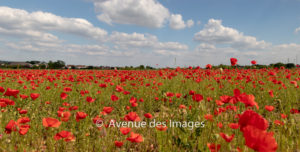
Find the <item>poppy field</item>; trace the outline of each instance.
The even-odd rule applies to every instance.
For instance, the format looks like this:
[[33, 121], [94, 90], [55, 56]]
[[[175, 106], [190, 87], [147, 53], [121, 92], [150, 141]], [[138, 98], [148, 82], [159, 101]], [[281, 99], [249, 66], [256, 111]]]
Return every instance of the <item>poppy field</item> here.
[[[299, 113], [300, 103], [300, 69], [271, 68], [267, 69], [214, 69], [208, 64], [206, 70], [198, 67], [151, 70], [40, 70], [18, 70], [0, 69], [0, 151], [67, 151], [104, 151], [108, 152], [115, 151], [164, 151], [230, 152], [250, 152], [254, 151], [265, 152], [291, 152], [300, 150], [300, 117]], [[134, 122], [136, 126], [119, 126], [118, 122]], [[183, 123], [178, 126], [170, 126], [170, 121]], [[154, 121], [161, 122], [152, 126], [147, 125]], [[144, 126], [136, 124], [144, 122]]]

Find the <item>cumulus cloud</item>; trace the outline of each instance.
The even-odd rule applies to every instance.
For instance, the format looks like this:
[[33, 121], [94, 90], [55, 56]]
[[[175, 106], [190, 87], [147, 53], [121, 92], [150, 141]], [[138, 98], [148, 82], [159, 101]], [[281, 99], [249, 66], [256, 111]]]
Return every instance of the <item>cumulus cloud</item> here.
[[300, 27], [299, 27], [295, 29], [295, 32], [296, 34], [300, 32]]
[[187, 27], [190, 28], [194, 25], [194, 21], [191, 19], [186, 21], [186, 22], [182, 19], [182, 15], [178, 14], [171, 14], [169, 21], [169, 24], [170, 28], [177, 30], [179, 30], [183, 29]]
[[259, 41], [254, 37], [250, 36], [246, 36], [242, 33], [232, 28], [223, 26], [221, 20], [210, 19], [203, 29], [194, 35], [194, 40], [199, 41], [204, 43], [217, 44], [227, 44], [234, 48], [245, 49], [263, 49], [265, 48], [270, 45], [264, 41]]
[[193, 20], [184, 21], [181, 14], [173, 14], [164, 6], [156, 0], [91, 0], [94, 4], [95, 9], [98, 14], [97, 18], [101, 21], [111, 25], [115, 24], [113, 23], [122, 24], [136, 25], [151, 28], [162, 28], [167, 23], [169, 23], [169, 27], [173, 29], [178, 30], [183, 29], [187, 27], [191, 27], [195, 24]]
[[121, 24], [131, 24], [136, 25], [153, 28], [158, 28], [163, 27], [164, 23], [166, 22], [170, 15], [169, 10], [166, 8], [156, 0], [94, 0], [94, 4], [96, 11], [101, 13], [97, 16], [99, 20], [104, 22], [108, 24], [118, 23]]
[[126, 49], [130, 49], [135, 48], [143, 49], [148, 48], [146, 49], [165, 50], [188, 50], [188, 46], [177, 42], [160, 42], [156, 36], [150, 34], [146, 34], [134, 33], [130, 34], [121, 32], [113, 32], [110, 36], [110, 41], [118, 46], [118, 48]]
[[[142, 64], [146, 65], [175, 66], [195, 65], [218, 64], [229, 64], [229, 57], [237, 57], [239, 60], [239, 64], [249, 64], [252, 59], [257, 60], [259, 64], [267, 64], [277, 62], [283, 62], [290, 58], [291, 60], [300, 54], [300, 44], [290, 44], [272, 45], [263, 41], [258, 41], [255, 37], [247, 36], [235, 29], [223, 26], [221, 20], [217, 20], [211, 19], [202, 30], [194, 35], [194, 39], [200, 43], [194, 48], [190, 48], [185, 44], [177, 42], [162, 42], [155, 35], [138, 33], [127, 33], [115, 31], [109, 34], [103, 29], [96, 27], [85, 19], [75, 18], [65, 18], [50, 13], [42, 12], [28, 12], [24, 10], [0, 7], [0, 48], [2, 60], [54, 60], [61, 59], [65, 61], [69, 64], [84, 64], [122, 66], [127, 65], [138, 65]], [[74, 44], [65, 40], [61, 40], [56, 34], [63, 34], [79, 35], [77, 36], [88, 38], [88, 44]], [[184, 22], [180, 14], [176, 14], [180, 18], [178, 23], [184, 23], [185, 27], [192, 26], [193, 21], [191, 20]], [[177, 65], [173, 64], [176, 56]]]
[[177, 30], [182, 29], [184, 29], [186, 26], [185, 22], [183, 20], [181, 15], [179, 14], [172, 14], [170, 18], [170, 22], [169, 26], [173, 29]]
[[[113, 64], [117, 65], [124, 64], [132, 64], [131, 60], [134, 59], [136, 64], [148, 64], [158, 62], [153, 58], [165, 61], [167, 61], [170, 55], [179, 55], [179, 52], [188, 50], [188, 46], [177, 42], [162, 42], [155, 36], [150, 34], [132, 33], [130, 34], [116, 31], [109, 34], [104, 30], [98, 27], [96, 27], [85, 19], [75, 18], [66, 18], [49, 13], [39, 11], [37, 12], [29, 12], [24, 10], [5, 7], [0, 7], [0, 39], [1, 53], [4, 52], [5, 60], [28, 60], [32, 59], [39, 60], [53, 60], [60, 59], [64, 60], [68, 63], [81, 64]], [[56, 34], [62, 34], [62, 36], [66, 34], [77, 35], [88, 39], [91, 44], [76, 44], [68, 42], [68, 40], [63, 40], [57, 37]], [[162, 55], [164, 50], [165, 53], [169, 51], [174, 53]]]
[[[36, 12], [29, 12], [24, 10], [5, 7], [0, 7], [0, 50], [2, 54], [1, 60], [17, 60], [21, 61], [28, 60], [42, 60], [46, 61], [59, 59], [65, 61], [69, 64], [82, 64], [105, 65], [121, 65], [138, 65], [142, 64], [147, 65], [154, 65], [159, 62], [162, 65], [172, 62], [171, 56], [179, 55], [181, 51], [186, 51], [189, 49], [187, 45], [176, 42], [162, 42], [155, 36], [150, 34], [114, 32], [109, 34], [104, 30], [98, 27], [96, 27], [85, 19], [75, 18], [67, 18], [55, 15], [54, 14], [40, 11]], [[60, 39], [67, 34], [79, 36], [78, 38], [87, 38], [88, 44], [75, 44], [67, 39]], [[60, 33], [60, 38], [56, 35]], [[163, 64], [159, 61], [164, 61], [164, 64]]]
[[199, 58], [203, 59], [201, 63], [221, 64], [229, 64], [229, 58], [234, 57], [238, 58], [240, 64], [250, 64], [250, 60], [257, 60], [259, 64], [268, 64], [278, 62], [286, 62], [288, 58], [294, 63], [295, 57], [300, 55], [300, 45], [292, 43], [290, 44], [273, 45], [264, 41], [259, 41], [254, 37], [250, 36], [246, 36], [242, 33], [235, 29], [228, 27], [223, 26], [221, 20], [210, 19], [203, 29], [199, 32], [194, 35], [194, 40], [195, 40], [201, 43], [195, 47], [194, 51], [184, 55], [184, 56], [190, 60], [186, 60], [182, 58], [182, 62], [189, 63], [197, 62], [198, 57]]
[[187, 24], [187, 27], [191, 28], [194, 24], [194, 22], [191, 18], [190, 20], [188, 20], [186, 24]]
[[46, 41], [50, 40], [57, 41], [58, 38], [50, 33], [53, 31], [57, 31], [70, 34], [91, 38], [97, 40], [102, 41], [107, 34], [106, 30], [93, 26], [91, 23], [84, 19], [78, 18], [66, 18], [55, 15], [51, 13], [43, 12], [40, 11], [31, 13], [24, 10], [11, 8], [7, 7], [0, 7], [0, 33], [8, 35], [14, 35], [34, 37], [40, 39], [45, 39]]

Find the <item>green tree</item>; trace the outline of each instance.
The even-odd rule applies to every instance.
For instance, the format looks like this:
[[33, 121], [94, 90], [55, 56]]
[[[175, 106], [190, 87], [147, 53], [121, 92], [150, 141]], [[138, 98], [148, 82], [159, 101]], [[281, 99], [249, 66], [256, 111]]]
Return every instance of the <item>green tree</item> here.
[[294, 63], [287, 63], [285, 67], [290, 69], [291, 68], [295, 68], [296, 67]]
[[65, 62], [60, 60], [58, 60], [55, 62], [49, 61], [48, 65], [49, 69], [60, 69], [64, 67], [65, 67]]

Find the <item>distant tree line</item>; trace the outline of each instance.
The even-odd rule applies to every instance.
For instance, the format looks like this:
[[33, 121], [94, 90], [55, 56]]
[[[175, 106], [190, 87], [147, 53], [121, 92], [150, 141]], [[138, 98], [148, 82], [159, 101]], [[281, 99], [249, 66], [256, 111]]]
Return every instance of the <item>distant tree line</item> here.
[[61, 69], [65, 67], [65, 62], [60, 60], [54, 61], [49, 61], [48, 63], [46, 62], [38, 61], [32, 60], [34, 61], [18, 62], [0, 61], [0, 68], [18, 69]]
[[[148, 66], [140, 65], [135, 67], [133, 66], [116, 67], [102, 66], [82, 66], [79, 68], [75, 66], [77, 65], [68, 65], [67, 67], [65, 62], [61, 60], [53, 61], [49, 61], [48, 63], [40, 61], [36, 61], [35, 60], [31, 61], [21, 62], [16, 62], [0, 61], [0, 68], [21, 69], [72, 69], [108, 69], [129, 70], [147, 70], [156, 69], [156, 68], [146, 65]], [[258, 64], [254, 65], [248, 65], [242, 66], [244, 65], [238, 65], [234, 66], [219, 64], [221, 65], [212, 66], [213, 69], [217, 69], [221, 68], [226, 69], [238, 68], [245, 69], [252, 69], [273, 68], [279, 68], [283, 67], [289, 69], [299, 67], [299, 65], [295, 65], [294, 63], [289, 63], [285, 64], [280, 62], [277, 63], [268, 65], [262, 65]], [[197, 67], [192, 67], [195, 68]]]
[[273, 63], [269, 65], [262, 65], [258, 64], [254, 65], [236, 65], [238, 66], [224, 65], [222, 64], [215, 66], [212, 67], [218, 69], [216, 68], [230, 69], [235, 68], [250, 69], [256, 69], [271, 68], [279, 68], [283, 67], [288, 69], [295, 68], [296, 68], [297, 65], [293, 63], [288, 63], [284, 64], [284, 63], [279, 62], [277, 63]]

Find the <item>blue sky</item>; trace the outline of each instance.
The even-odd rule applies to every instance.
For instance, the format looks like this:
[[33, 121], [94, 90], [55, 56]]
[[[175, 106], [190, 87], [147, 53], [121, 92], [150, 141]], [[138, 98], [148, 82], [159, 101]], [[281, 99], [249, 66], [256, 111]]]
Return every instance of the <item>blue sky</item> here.
[[[162, 66], [179, 66], [215, 64], [229, 64], [229, 57], [237, 57], [240, 64], [250, 64], [250, 60], [256, 60], [263, 65], [276, 62], [296, 62], [296, 55], [300, 64], [300, 0], [188, 0], [184, 1], [180, 0], [45, 0], [41, 1], [33, 0], [5, 0], [0, 2], [0, 60], [14, 60], [18, 61], [33, 60], [41, 60], [45, 61], [62, 59], [69, 64], [104, 65], [118, 66], [131, 65], [135, 66], [141, 64], [154, 66], [158, 64]], [[173, 63], [175, 58], [177, 62]]]

